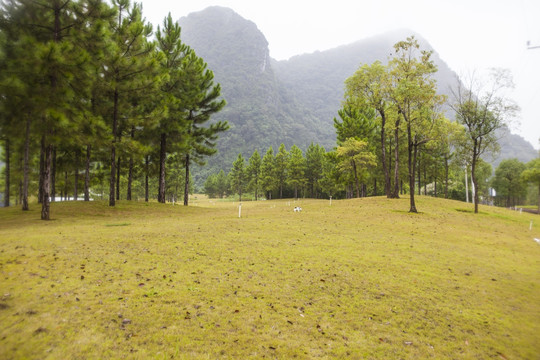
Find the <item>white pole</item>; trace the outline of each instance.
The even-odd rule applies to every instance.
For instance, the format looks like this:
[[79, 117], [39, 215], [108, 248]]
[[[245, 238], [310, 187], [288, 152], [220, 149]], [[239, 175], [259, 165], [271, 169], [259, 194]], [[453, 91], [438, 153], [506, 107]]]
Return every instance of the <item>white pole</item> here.
[[532, 219], [530, 222], [530, 226], [529, 230], [531, 231], [532, 229], [533, 223]]
[[332, 203], [332, 196], [330, 196], [330, 207]]
[[241, 218], [241, 208], [242, 204], [240, 202], [239, 207], [239, 212], [238, 217]]

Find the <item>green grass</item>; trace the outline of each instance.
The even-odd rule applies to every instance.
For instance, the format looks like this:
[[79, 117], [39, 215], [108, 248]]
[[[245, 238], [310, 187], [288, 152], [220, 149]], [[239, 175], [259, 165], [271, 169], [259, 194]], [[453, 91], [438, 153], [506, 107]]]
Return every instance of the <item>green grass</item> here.
[[40, 221], [38, 205], [24, 213], [15, 208], [0, 209], [0, 359], [101, 359], [108, 358], [159, 359], [258, 358], [447, 359], [536, 359], [540, 353], [540, 247], [532, 238], [540, 238], [540, 218], [536, 215], [485, 207], [475, 216], [464, 203], [421, 197], [416, 201], [420, 214], [407, 214], [408, 199], [370, 198], [342, 201], [301, 200], [302, 213], [293, 213], [293, 200], [248, 202], [242, 204], [242, 218], [238, 218], [237, 202], [204, 201], [200, 196], [195, 207], [121, 201], [114, 209], [103, 202], [53, 203], [51, 222]]

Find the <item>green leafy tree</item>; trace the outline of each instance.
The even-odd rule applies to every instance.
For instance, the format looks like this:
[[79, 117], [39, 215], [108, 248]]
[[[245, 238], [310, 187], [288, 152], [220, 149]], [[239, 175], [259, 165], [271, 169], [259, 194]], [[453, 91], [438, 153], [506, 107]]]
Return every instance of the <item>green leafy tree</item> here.
[[526, 168], [525, 164], [516, 159], [509, 159], [501, 161], [495, 172], [495, 176], [492, 183], [493, 188], [496, 190], [496, 196], [499, 200], [499, 203], [507, 207], [518, 205], [526, 195], [526, 183], [522, 175]]
[[409, 37], [406, 41], [400, 41], [394, 45], [396, 55], [389, 63], [394, 86], [391, 97], [403, 120], [408, 142], [408, 166], [409, 174], [410, 212], [417, 213], [414, 196], [417, 156], [419, 147], [432, 140], [433, 136], [432, 132], [437, 121], [441, 119], [442, 115], [438, 110], [438, 106], [444, 102], [444, 98], [436, 94], [436, 82], [431, 76], [438, 70], [431, 58], [432, 52], [421, 50], [417, 40], [413, 37]]
[[[456, 121], [465, 127], [465, 135], [459, 145], [467, 163], [471, 165], [472, 180], [475, 187], [478, 188], [478, 182], [476, 174], [477, 163], [484, 153], [498, 151], [497, 130], [502, 129], [518, 110], [516, 106], [504, 96], [505, 90], [513, 87], [513, 83], [509, 72], [501, 69], [492, 71], [490, 85], [486, 87], [475, 77], [470, 78], [468, 87], [463, 86], [461, 82], [458, 82], [458, 87], [452, 90], [454, 99], [452, 106], [456, 113]], [[477, 214], [479, 200], [478, 193], [474, 195], [474, 210]]]
[[[346, 80], [346, 97], [348, 101], [354, 104], [361, 104], [376, 110], [378, 115], [377, 119], [380, 142], [381, 162], [381, 166], [383, 170], [385, 187], [385, 194], [390, 198], [398, 195], [397, 189], [395, 192], [391, 192], [390, 170], [387, 166], [388, 162], [386, 145], [387, 141], [386, 136], [386, 130], [388, 118], [392, 114], [390, 97], [391, 85], [388, 67], [377, 61], [370, 65], [364, 64], [351, 77]], [[396, 151], [400, 150], [396, 146]], [[398, 160], [395, 165], [399, 165]], [[396, 181], [396, 190], [397, 188], [397, 178]], [[397, 138], [396, 143], [398, 144]]]
[[536, 158], [526, 164], [526, 169], [522, 173], [522, 179], [527, 182], [536, 185], [538, 189], [538, 212], [540, 215], [540, 158]]
[[364, 174], [365, 174], [368, 166], [373, 166], [376, 164], [375, 159], [375, 155], [369, 151], [367, 143], [364, 141], [353, 138], [348, 138], [342, 145], [338, 147], [336, 151], [339, 162], [339, 167], [344, 171], [352, 173], [354, 180], [356, 192], [356, 197], [359, 198], [360, 194], [359, 178]]

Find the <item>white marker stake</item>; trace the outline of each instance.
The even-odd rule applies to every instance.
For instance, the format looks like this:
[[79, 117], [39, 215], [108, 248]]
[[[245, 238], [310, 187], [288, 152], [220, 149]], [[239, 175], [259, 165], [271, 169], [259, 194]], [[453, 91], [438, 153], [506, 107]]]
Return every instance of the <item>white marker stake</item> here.
[[530, 222], [530, 226], [529, 230], [531, 231], [532, 229], [533, 223], [532, 219]]
[[332, 196], [330, 196], [330, 207], [332, 204]]
[[242, 204], [240, 202], [239, 207], [239, 213], [238, 217], [241, 218], [241, 208]]

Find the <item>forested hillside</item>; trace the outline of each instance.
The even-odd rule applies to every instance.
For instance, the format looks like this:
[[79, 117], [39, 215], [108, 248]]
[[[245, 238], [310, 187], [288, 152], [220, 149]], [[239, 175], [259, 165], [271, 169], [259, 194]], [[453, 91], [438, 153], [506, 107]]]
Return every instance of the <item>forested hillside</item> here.
[[[335, 131], [333, 123], [343, 98], [344, 82], [362, 64], [370, 64], [377, 60], [386, 63], [393, 51], [393, 45], [414, 33], [405, 29], [391, 32], [325, 51], [299, 55], [284, 61], [277, 61], [269, 57], [268, 42], [254, 23], [243, 18], [229, 8], [211, 7], [180, 19], [183, 40], [195, 49], [198, 55], [205, 59], [223, 88], [223, 95], [229, 105], [214, 118], [229, 121], [232, 130], [222, 135], [218, 143], [219, 154], [210, 159], [210, 166], [199, 173], [201, 177], [218, 169], [227, 170], [239, 152], [249, 154], [256, 149], [263, 153], [269, 145], [275, 150], [282, 142], [289, 148], [294, 143], [304, 150], [312, 141], [330, 149], [335, 145]], [[525, 163], [537, 155], [532, 145], [519, 136], [504, 136], [500, 157], [486, 160], [498, 164], [502, 158], [516, 157]], [[439, 70], [435, 75], [439, 93], [450, 96], [450, 88], [456, 84], [457, 76], [438, 55], [435, 50], [418, 34], [414, 34], [423, 49], [434, 51], [433, 59]], [[453, 112], [446, 106], [447, 117], [453, 118]]]

